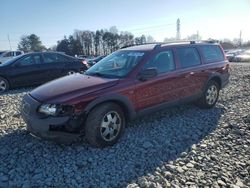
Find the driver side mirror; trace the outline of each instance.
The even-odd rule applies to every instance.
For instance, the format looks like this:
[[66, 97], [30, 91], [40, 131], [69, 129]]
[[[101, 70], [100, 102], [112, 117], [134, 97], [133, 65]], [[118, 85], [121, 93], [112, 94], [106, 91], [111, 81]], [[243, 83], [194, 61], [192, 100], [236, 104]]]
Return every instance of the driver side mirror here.
[[155, 77], [158, 75], [157, 70], [158, 69], [151, 67], [153, 68], [148, 68], [141, 71], [138, 75], [138, 80], [143, 81], [145, 81]]

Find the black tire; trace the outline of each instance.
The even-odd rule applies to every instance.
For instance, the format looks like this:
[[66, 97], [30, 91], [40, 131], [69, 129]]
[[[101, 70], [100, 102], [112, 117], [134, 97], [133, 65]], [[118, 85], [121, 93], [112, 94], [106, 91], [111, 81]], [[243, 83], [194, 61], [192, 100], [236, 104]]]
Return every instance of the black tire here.
[[0, 77], [0, 93], [2, 93], [8, 90], [9, 90], [9, 85], [10, 87], [8, 80], [4, 79], [6, 78]]
[[[207, 85], [204, 92], [199, 100], [198, 100], [196, 104], [201, 108], [208, 109], [214, 107], [218, 99], [219, 95], [220, 88], [219, 84], [215, 81], [214, 80], [210, 80]], [[211, 100], [208, 98], [211, 98], [207, 95], [212, 95]], [[211, 92], [212, 90], [214, 94], [209, 94], [209, 92]], [[216, 88], [216, 92], [215, 90]]]
[[68, 70], [66, 73], [66, 75], [71, 75], [77, 73], [77, 71], [73, 70]]
[[[109, 102], [111, 103], [104, 103], [94, 108], [89, 114], [86, 121], [85, 128], [85, 133], [87, 141], [93, 146], [102, 148], [107, 146], [111, 146], [115, 144], [121, 136], [123, 134], [125, 126], [125, 119], [124, 114], [121, 108], [117, 104], [113, 103]], [[114, 120], [116, 115], [117, 122], [112, 124], [109, 120], [111, 119], [107, 117], [112, 117], [113, 119], [111, 120]], [[119, 130], [117, 130], [112, 127], [117, 127], [115, 126], [119, 127]], [[106, 137], [105, 138], [106, 133], [104, 132], [108, 132], [110, 131], [110, 133], [108, 133]], [[115, 136], [111, 138], [112, 134], [115, 134]], [[105, 126], [106, 126], [108, 127], [106, 129]], [[113, 131], [111, 135], [112, 130], [114, 130]], [[108, 137], [110, 137], [109, 141]]]

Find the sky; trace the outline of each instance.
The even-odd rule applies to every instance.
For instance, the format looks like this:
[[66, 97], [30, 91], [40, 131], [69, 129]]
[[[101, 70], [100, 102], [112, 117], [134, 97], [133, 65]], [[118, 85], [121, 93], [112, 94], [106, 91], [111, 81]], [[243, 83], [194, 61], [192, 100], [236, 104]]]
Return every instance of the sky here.
[[136, 36], [145, 35], [151, 35], [155, 40], [160, 42], [167, 38], [176, 37], [176, 22], [179, 17], [180, 21], [180, 28], [181, 38], [197, 33], [205, 40], [209, 38], [220, 39], [228, 39], [232, 40], [239, 37], [241, 30], [243, 42], [250, 40], [250, 0], [154, 0], [0, 0], [0, 50], [16, 49], [22, 35], [28, 35], [33, 33], [40, 37], [41, 41], [46, 47], [50, 47], [54, 45], [65, 36], [72, 35], [75, 29], [96, 31], [98, 29], [107, 29], [115, 25], [119, 31], [128, 31], [132, 33]]

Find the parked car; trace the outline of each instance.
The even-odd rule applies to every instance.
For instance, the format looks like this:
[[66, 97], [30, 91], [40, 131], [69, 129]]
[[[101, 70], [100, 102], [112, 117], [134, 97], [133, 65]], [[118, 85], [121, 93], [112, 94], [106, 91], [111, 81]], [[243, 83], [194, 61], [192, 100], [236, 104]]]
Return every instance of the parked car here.
[[7, 51], [0, 51], [0, 57], [1, 55], [2, 54], [6, 52]]
[[77, 58], [81, 60], [84, 60], [89, 56], [85, 55], [78, 55]]
[[235, 56], [234, 60], [237, 62], [250, 62], [250, 50], [247, 50], [242, 53]]
[[71, 141], [84, 134], [88, 142], [94, 146], [101, 147], [109, 146], [115, 144], [123, 133], [127, 122], [139, 115], [151, 112], [174, 105], [192, 101], [202, 108], [212, 108], [216, 103], [219, 95], [219, 91], [228, 83], [229, 77], [229, 64], [225, 57], [223, 50], [219, 44], [203, 43], [193, 43], [151, 44], [130, 47], [119, 50], [106, 57], [86, 71], [85, 74], [77, 74], [70, 76], [61, 78], [41, 86], [35, 89], [23, 97], [21, 109], [22, 116], [27, 125], [27, 130], [33, 135], [47, 139], [52, 139], [58, 141]]
[[227, 59], [231, 62], [234, 62], [235, 61], [235, 57], [243, 52], [243, 50], [241, 49], [233, 49], [235, 50], [230, 50], [225, 54]]
[[92, 66], [101, 60], [105, 57], [107, 56], [103, 55], [102, 56], [94, 57], [96, 58], [85, 59], [85, 64], [88, 66], [86, 67], [91, 67]]
[[89, 55], [80, 55], [76, 57], [79, 58], [77, 59], [83, 60], [95, 58], [95, 56], [91, 55], [87, 56]]
[[0, 93], [12, 88], [23, 86], [35, 85], [44, 83], [49, 81], [60, 77], [78, 72], [84, 71], [88, 68], [81, 61], [75, 58], [65, 55], [59, 53], [49, 52], [42, 52], [38, 53], [32, 53], [26, 54], [19, 56], [0, 65]]
[[2, 51], [4, 52], [0, 53], [0, 64], [2, 64], [11, 59], [12, 59], [17, 56], [24, 54], [22, 51]]

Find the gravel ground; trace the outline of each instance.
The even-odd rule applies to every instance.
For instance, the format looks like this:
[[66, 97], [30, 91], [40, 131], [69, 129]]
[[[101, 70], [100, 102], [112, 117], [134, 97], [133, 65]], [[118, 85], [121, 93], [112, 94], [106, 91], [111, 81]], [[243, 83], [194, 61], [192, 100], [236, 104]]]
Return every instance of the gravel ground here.
[[121, 187], [220, 187], [250, 187], [250, 66], [243, 65], [232, 65], [232, 74], [229, 85], [222, 91], [218, 103], [215, 108], [208, 110], [202, 110], [193, 105], [185, 105], [165, 110], [134, 121], [130, 123], [119, 143], [112, 147], [101, 149], [93, 148], [83, 141], [69, 146], [58, 145], [52, 142], [35, 139], [25, 131], [25, 124], [22, 120], [18, 109], [21, 98], [29, 89], [14, 90], [0, 96], [0, 187]]

